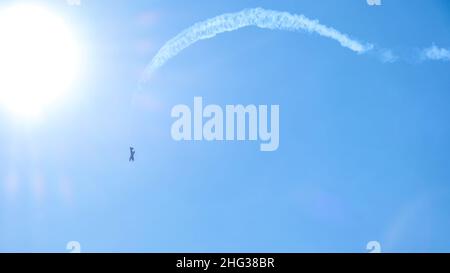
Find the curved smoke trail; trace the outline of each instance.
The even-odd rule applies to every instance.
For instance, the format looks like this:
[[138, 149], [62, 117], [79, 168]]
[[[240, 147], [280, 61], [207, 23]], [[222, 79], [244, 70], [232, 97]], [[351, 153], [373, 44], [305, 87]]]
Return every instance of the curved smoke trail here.
[[154, 71], [165, 64], [168, 60], [174, 57], [187, 47], [201, 40], [212, 38], [218, 34], [232, 31], [249, 26], [254, 26], [265, 29], [294, 31], [303, 30], [310, 32], [314, 32], [322, 36], [333, 39], [340, 43], [342, 46], [358, 53], [363, 53], [373, 48], [372, 44], [364, 44], [352, 39], [333, 28], [321, 24], [316, 20], [309, 19], [303, 15], [289, 14], [291, 13], [271, 10], [267, 10], [260, 8], [246, 9], [236, 13], [231, 13], [225, 14], [197, 23], [186, 29], [170, 40], [163, 46], [145, 69], [142, 81], [145, 82]]

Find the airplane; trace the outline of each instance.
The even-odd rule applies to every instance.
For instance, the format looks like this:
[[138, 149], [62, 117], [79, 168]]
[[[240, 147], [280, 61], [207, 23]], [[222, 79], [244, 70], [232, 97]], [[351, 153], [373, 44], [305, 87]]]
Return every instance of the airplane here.
[[134, 157], [135, 151], [133, 147], [130, 147], [130, 155], [129, 162], [133, 161], [134, 163]]

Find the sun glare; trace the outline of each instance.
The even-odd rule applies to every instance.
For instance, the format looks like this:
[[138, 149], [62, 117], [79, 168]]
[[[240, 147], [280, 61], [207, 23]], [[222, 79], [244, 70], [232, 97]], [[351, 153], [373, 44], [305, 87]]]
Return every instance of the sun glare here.
[[22, 117], [31, 118], [39, 116], [53, 104], [58, 102], [67, 92], [77, 73], [78, 60], [76, 44], [68, 27], [60, 17], [39, 6], [29, 5], [17, 5], [0, 10], [0, 106], [9, 110], [14, 114]]

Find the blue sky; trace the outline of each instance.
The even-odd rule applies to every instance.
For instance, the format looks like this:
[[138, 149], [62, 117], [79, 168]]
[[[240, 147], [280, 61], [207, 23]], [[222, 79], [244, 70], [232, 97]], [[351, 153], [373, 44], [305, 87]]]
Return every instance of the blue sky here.
[[[300, 1], [124, 1], [82, 0], [81, 6], [71, 6], [62, 1], [33, 1], [64, 17], [76, 34], [83, 48], [81, 74], [70, 99], [57, 107], [37, 124], [25, 124], [0, 111], [0, 251], [66, 252], [66, 242], [79, 241], [84, 252], [366, 252], [366, 242], [377, 240], [385, 252], [450, 252], [450, 167], [448, 156], [450, 149], [450, 92], [449, 62], [420, 59], [422, 50], [434, 44], [441, 48], [450, 48], [450, 4], [444, 0], [383, 0], [380, 7], [369, 6], [365, 1], [304, 0]], [[136, 96], [139, 78], [143, 70], [166, 41], [194, 23], [225, 13], [260, 7], [304, 15], [378, 48], [390, 49], [399, 57], [395, 63], [384, 63], [374, 54], [357, 54], [324, 37], [302, 32], [272, 31], [251, 27], [224, 34], [192, 45], [155, 72], [140, 96]], [[276, 152], [261, 153], [257, 142], [175, 142], [170, 135], [172, 107], [178, 104], [192, 105], [194, 96], [202, 96], [205, 104], [280, 104], [280, 146]], [[136, 162], [129, 164], [129, 145], [136, 147]], [[19, 1], [0, 0], [0, 7]]]

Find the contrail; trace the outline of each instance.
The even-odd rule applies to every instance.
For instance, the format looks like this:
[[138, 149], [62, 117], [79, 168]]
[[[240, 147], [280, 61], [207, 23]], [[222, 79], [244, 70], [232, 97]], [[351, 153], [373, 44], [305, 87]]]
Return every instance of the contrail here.
[[441, 60], [442, 61], [450, 61], [450, 50], [444, 48], [440, 48], [433, 44], [432, 46], [423, 50], [422, 54], [424, 59], [432, 60], [437, 61]]
[[336, 40], [344, 47], [358, 53], [363, 53], [373, 48], [372, 44], [364, 44], [352, 39], [333, 28], [320, 24], [319, 21], [309, 19], [303, 15], [289, 14], [291, 13], [271, 10], [267, 10], [262, 8], [256, 8], [252, 9], [246, 9], [239, 12], [225, 14], [197, 23], [186, 29], [170, 40], [159, 50], [145, 70], [142, 82], [146, 82], [152, 73], [172, 58], [191, 45], [201, 40], [213, 38], [218, 34], [232, 31], [249, 26], [254, 26], [265, 29], [295, 31], [304, 30], [308, 32], [314, 32], [322, 36]]

